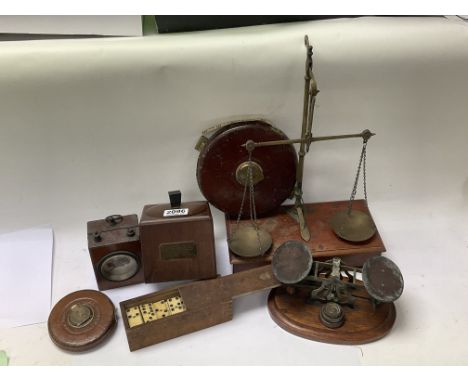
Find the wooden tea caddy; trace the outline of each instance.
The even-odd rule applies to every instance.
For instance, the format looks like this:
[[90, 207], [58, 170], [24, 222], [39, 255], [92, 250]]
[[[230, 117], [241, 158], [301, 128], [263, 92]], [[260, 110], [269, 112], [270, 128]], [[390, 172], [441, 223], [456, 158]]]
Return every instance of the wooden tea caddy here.
[[216, 277], [216, 261], [214, 241], [213, 221], [209, 205], [205, 201], [181, 203], [181, 191], [169, 191], [170, 203], [149, 205], [144, 206], [139, 223], [145, 280], [147, 283], [180, 280], [191, 280], [206, 279]]

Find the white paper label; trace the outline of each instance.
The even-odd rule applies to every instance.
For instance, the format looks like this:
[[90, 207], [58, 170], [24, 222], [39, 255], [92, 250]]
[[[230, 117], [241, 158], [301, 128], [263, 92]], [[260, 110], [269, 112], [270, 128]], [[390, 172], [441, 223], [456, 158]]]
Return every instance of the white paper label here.
[[163, 217], [181, 216], [185, 216], [188, 215], [189, 209], [187, 208], [182, 208], [180, 209], [174, 209], [164, 210]]

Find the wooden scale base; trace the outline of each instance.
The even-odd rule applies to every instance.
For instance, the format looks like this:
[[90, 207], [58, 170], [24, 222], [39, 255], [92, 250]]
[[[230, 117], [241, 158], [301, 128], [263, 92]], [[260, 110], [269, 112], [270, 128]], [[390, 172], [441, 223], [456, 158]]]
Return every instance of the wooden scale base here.
[[[268, 309], [273, 320], [283, 329], [293, 334], [312, 340], [323, 342], [339, 344], [362, 344], [380, 339], [390, 331], [394, 323], [396, 315], [394, 303], [385, 303], [374, 306], [368, 298], [368, 293], [362, 290], [355, 291], [357, 297], [353, 308], [347, 306], [343, 306], [345, 317], [343, 325], [339, 328], [331, 329], [321, 323], [320, 318], [321, 302], [307, 303], [307, 290], [291, 287], [279, 287], [270, 292], [268, 300]], [[334, 214], [347, 208], [349, 201], [330, 202], [304, 204], [306, 217], [311, 237], [310, 241], [306, 242], [302, 241], [297, 220], [290, 212], [292, 206], [282, 206], [277, 213], [258, 219], [259, 226], [271, 233], [273, 244], [269, 251], [263, 256], [259, 258], [242, 258], [237, 256], [230, 251], [230, 261], [233, 266], [234, 273], [270, 263], [273, 254], [280, 245], [289, 240], [298, 240], [304, 242], [311, 250], [314, 260], [325, 261], [334, 257], [341, 257], [346, 265], [361, 267], [366, 260], [385, 251], [385, 247], [378, 232], [370, 239], [364, 242], [354, 243], [346, 241], [338, 237], [331, 228], [330, 222]], [[363, 200], [354, 200], [353, 209], [368, 213], [367, 203]], [[235, 229], [237, 220], [226, 217], [226, 223], [228, 238]], [[251, 224], [247, 219], [239, 224]]]
[[[307, 244], [311, 251], [314, 259], [322, 261], [336, 257], [341, 257], [348, 266], [361, 266], [369, 258], [386, 251], [378, 230], [371, 239], [364, 242], [354, 243], [341, 239], [335, 234], [330, 225], [330, 221], [334, 214], [347, 208], [349, 201], [338, 201], [334, 202], [310, 203], [304, 205], [306, 217], [311, 237]], [[272, 255], [280, 245], [289, 240], [297, 240], [302, 241], [297, 220], [290, 214], [291, 206], [281, 206], [279, 210], [274, 214], [257, 219], [259, 226], [271, 234], [273, 243], [269, 251], [263, 256], [255, 258], [242, 258], [229, 251], [230, 262], [233, 266], [233, 273], [264, 265], [271, 263]], [[230, 218], [226, 215], [226, 228], [228, 240], [236, 228], [236, 218]], [[370, 214], [366, 202], [362, 200], [354, 200], [353, 209]], [[239, 226], [251, 224], [249, 219], [240, 222]]]
[[[383, 337], [392, 329], [396, 316], [394, 303], [383, 303], [374, 307], [370, 300], [357, 297], [354, 308], [343, 306], [345, 317], [343, 325], [338, 328], [330, 329], [322, 324], [319, 317], [322, 302], [307, 303], [307, 291], [296, 289], [294, 294], [287, 293], [287, 287], [279, 287], [270, 292], [268, 300], [268, 308], [271, 317], [280, 327], [288, 332], [301, 337], [316, 341], [337, 344], [357, 345], [375, 341]], [[364, 290], [360, 294], [367, 294]]]

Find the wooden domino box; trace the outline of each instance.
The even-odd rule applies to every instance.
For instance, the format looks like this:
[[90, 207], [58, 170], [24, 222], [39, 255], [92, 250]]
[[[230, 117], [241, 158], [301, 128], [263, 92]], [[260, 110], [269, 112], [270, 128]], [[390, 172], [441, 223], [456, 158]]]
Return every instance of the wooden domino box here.
[[160, 291], [121, 302], [120, 306], [130, 351], [133, 351], [231, 320], [233, 315], [232, 308], [232, 299], [257, 291], [274, 288], [280, 285], [279, 281], [273, 275], [271, 266], [268, 265], [235, 274], [208, 280], [204, 280]]

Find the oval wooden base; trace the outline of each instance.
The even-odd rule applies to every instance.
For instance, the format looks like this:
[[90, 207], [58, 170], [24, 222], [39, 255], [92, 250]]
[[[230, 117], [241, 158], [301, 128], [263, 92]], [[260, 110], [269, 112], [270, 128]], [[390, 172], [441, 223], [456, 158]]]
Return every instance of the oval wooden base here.
[[273, 320], [283, 329], [298, 336], [317, 341], [336, 344], [362, 344], [378, 340], [383, 337], [392, 329], [396, 316], [396, 311], [393, 303], [384, 303], [374, 308], [369, 300], [357, 297], [354, 308], [343, 307], [345, 314], [345, 322], [341, 327], [334, 329], [327, 328], [320, 322], [319, 315], [322, 304], [318, 302], [311, 304], [306, 303], [307, 294], [298, 290], [292, 295], [286, 292], [286, 288], [282, 287], [271, 290], [268, 301], [268, 309]]

